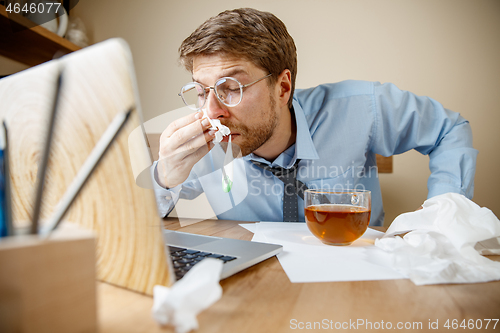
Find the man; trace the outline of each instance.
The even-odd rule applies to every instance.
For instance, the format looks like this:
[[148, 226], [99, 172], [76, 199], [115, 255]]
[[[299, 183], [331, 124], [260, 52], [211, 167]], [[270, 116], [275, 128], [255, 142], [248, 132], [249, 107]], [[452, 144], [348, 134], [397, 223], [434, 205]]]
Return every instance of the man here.
[[458, 114], [445, 109], [435, 100], [400, 90], [392, 84], [382, 84], [374, 82], [348, 81], [295, 91], [297, 65], [295, 45], [284, 24], [273, 14], [246, 8], [223, 12], [205, 22], [183, 42], [179, 50], [181, 62], [191, 73], [194, 82], [183, 87], [181, 95], [188, 106], [205, 109], [209, 118], [219, 120], [231, 130], [231, 143], [239, 147], [243, 157], [234, 161], [234, 187], [226, 194], [222, 188], [224, 149], [212, 142], [216, 132], [200, 110], [171, 123], [162, 134], [160, 141], [159, 162], [154, 166], [159, 206], [163, 214], [168, 214], [179, 198], [191, 199], [204, 192], [218, 217], [224, 219], [268, 221], [304, 221], [303, 191], [306, 187], [330, 190], [365, 189], [372, 191], [372, 212], [370, 225], [383, 225], [383, 214], [381, 192], [377, 175], [375, 154], [389, 156], [413, 149], [430, 156], [431, 175], [428, 182], [429, 197], [449, 192], [462, 193], [471, 199], [477, 151], [472, 148], [472, 137], [469, 123]]

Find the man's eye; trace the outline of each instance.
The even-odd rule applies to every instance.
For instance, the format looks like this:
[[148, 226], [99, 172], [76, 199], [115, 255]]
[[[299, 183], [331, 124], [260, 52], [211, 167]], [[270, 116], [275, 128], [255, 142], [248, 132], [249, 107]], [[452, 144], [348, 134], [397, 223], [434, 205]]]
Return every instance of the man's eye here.
[[234, 91], [239, 90], [239, 85], [235, 83], [230, 82], [230, 84], [225, 85], [224, 88], [225, 90], [229, 90]]

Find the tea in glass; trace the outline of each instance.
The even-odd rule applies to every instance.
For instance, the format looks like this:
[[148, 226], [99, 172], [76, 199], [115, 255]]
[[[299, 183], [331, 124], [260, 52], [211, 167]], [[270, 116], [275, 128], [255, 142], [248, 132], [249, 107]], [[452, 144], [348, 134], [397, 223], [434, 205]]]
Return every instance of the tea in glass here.
[[371, 191], [357, 190], [338, 192], [331, 192], [320, 190], [306, 190], [305, 195], [305, 219], [308, 227], [312, 234], [326, 244], [331, 245], [348, 245], [363, 235], [367, 228], [370, 220], [371, 212]]

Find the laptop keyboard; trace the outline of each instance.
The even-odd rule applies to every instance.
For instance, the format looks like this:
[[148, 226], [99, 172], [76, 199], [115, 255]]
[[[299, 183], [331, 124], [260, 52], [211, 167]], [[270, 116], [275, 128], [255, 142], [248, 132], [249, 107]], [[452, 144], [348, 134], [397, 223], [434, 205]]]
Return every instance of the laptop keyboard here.
[[220, 254], [205, 252], [183, 248], [171, 246], [169, 246], [169, 250], [177, 280], [179, 280], [195, 265], [202, 260], [206, 258], [213, 258], [221, 260], [225, 263], [233, 260], [238, 259], [236, 257], [228, 256]]

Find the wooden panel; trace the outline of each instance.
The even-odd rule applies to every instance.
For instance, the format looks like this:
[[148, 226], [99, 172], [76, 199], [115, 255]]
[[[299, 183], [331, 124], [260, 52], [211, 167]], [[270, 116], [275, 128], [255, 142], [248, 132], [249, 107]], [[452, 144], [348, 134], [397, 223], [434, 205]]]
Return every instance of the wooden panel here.
[[378, 170], [378, 173], [392, 173], [393, 171], [393, 156], [386, 157], [376, 154], [376, 158]]
[[155, 133], [147, 133], [147, 137], [152, 156], [153, 156], [153, 160], [158, 160], [159, 156], [159, 142], [161, 134]]
[[[48, 113], [51, 108], [57, 74], [60, 64], [65, 65], [59, 112], [56, 120], [53, 147], [48, 168], [42, 208], [42, 219], [47, 219], [89, 154], [116, 114], [127, 110], [135, 104], [133, 84], [127, 70], [132, 66], [130, 57], [125, 48], [116, 42], [107, 43], [108, 47], [90, 47], [61, 59], [0, 80], [1, 117], [5, 117], [8, 125], [12, 152], [11, 161], [13, 196], [13, 213], [16, 224], [30, 219], [33, 208], [32, 203], [33, 191], [37, 176], [37, 167], [41, 154]], [[161, 224], [152, 190], [137, 186], [129, 155], [129, 134], [139, 126], [139, 115], [134, 111], [129, 122], [112, 146], [67, 214], [66, 219], [96, 231], [98, 236], [97, 249], [97, 274], [99, 279], [151, 295], [154, 284], [169, 284], [168, 266], [161, 234]], [[144, 139], [142, 143], [146, 150]]]
[[35, 24], [26, 18], [18, 14], [6, 12], [5, 7], [0, 5], [0, 54], [12, 59], [31, 66], [34, 66], [71, 52], [81, 49], [81, 48], [61, 37], [40, 26]]
[[[376, 156], [378, 171], [380, 173], [393, 173], [393, 156], [385, 157], [377, 154]], [[148, 133], [148, 139], [153, 157], [154, 161], [158, 159], [159, 145], [160, 134], [156, 133]]]

